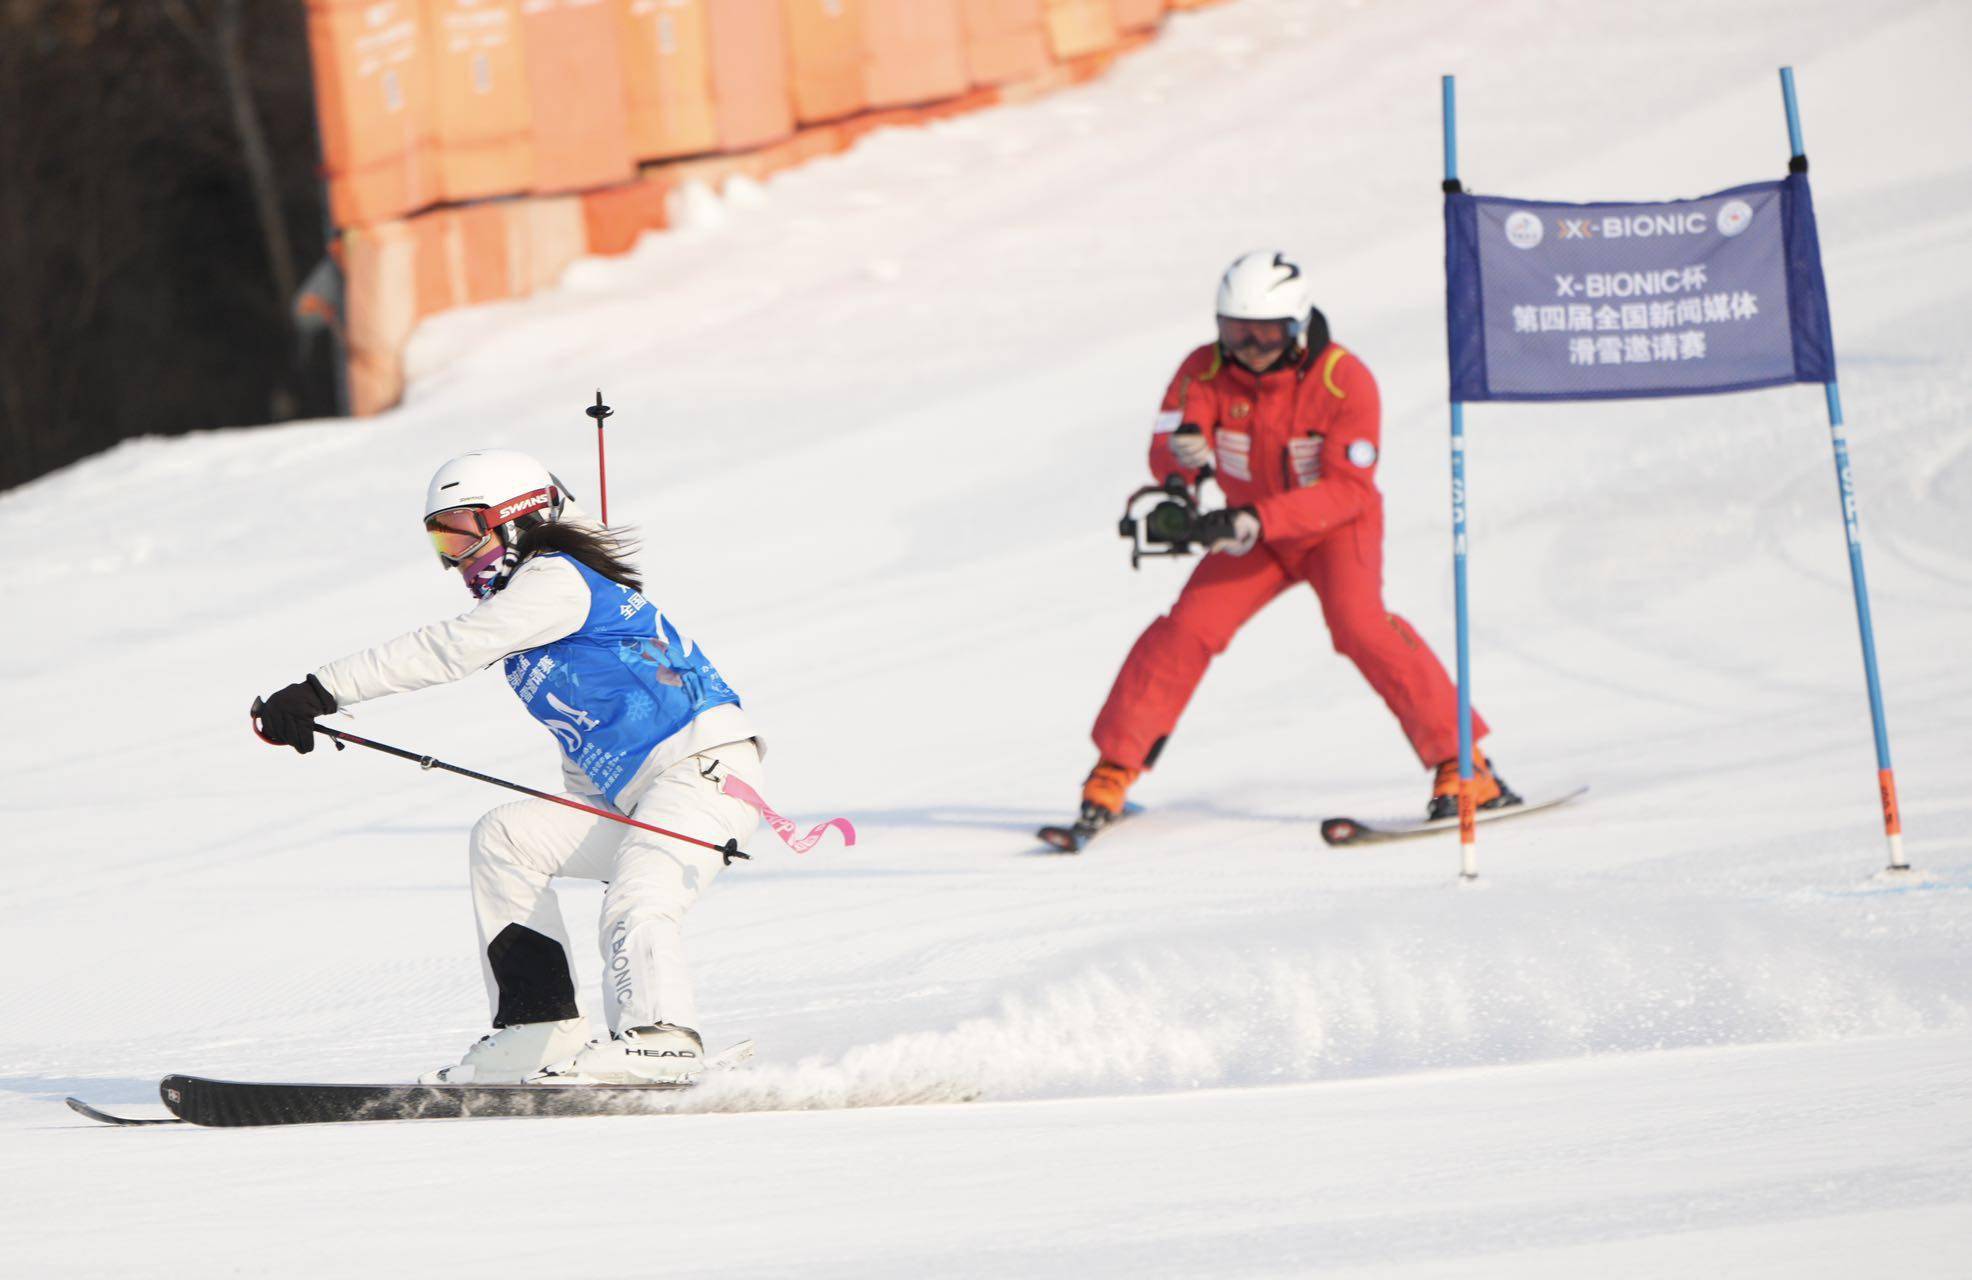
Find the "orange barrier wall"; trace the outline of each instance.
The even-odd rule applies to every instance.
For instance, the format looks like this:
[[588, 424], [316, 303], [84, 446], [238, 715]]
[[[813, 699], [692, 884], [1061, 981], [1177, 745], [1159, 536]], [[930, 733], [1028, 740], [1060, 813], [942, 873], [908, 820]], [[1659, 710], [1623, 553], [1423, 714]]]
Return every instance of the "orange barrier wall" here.
[[586, 252], [610, 256], [628, 252], [645, 231], [664, 229], [668, 222], [667, 198], [672, 188], [671, 180], [660, 171], [629, 184], [586, 193], [582, 197]]
[[783, 0], [790, 50], [790, 86], [795, 118], [803, 124], [840, 119], [867, 107], [863, 67], [864, 29], [862, 0]]
[[390, 407], [401, 398], [403, 386], [402, 350], [417, 322], [419, 256], [409, 223], [387, 222], [374, 227], [349, 228], [341, 237], [346, 285], [346, 330], [351, 411], [358, 415], [374, 414]]
[[710, 56], [719, 148], [729, 151], [752, 149], [785, 138], [794, 131], [794, 118], [788, 83], [789, 54], [786, 20], [781, 0], [714, 0], [709, 11]]
[[[402, 397], [404, 347], [419, 319], [454, 307], [522, 296], [547, 287], [582, 253], [625, 253], [643, 232], [665, 226], [668, 195], [688, 183], [720, 184], [742, 174], [758, 179], [813, 157], [842, 150], [871, 128], [931, 120], [998, 102], [1026, 100], [1096, 75], [1171, 10], [1218, 0], [307, 0], [325, 166], [344, 273], [351, 401], [356, 414], [379, 413]], [[636, 159], [662, 161], [638, 174]]]
[[640, 159], [653, 160], [712, 151], [718, 144], [718, 132], [714, 110], [706, 0], [614, 0], [622, 27], [622, 51], [634, 155]]
[[427, 212], [407, 221], [414, 255], [413, 292], [415, 318], [420, 319], [462, 305], [462, 289], [455, 283], [449, 241], [452, 231], [452, 221], [447, 211]]
[[997, 85], [1039, 76], [1052, 65], [1046, 29], [1044, 0], [963, 0], [961, 9], [966, 41], [966, 57], [971, 80], [977, 85]]
[[585, 211], [581, 196], [564, 195], [509, 202], [509, 243], [514, 296], [523, 296], [557, 286], [568, 266], [588, 252]]
[[443, 213], [451, 225], [447, 246], [463, 301], [468, 305], [497, 301], [516, 295], [516, 274], [510, 227], [512, 205], [506, 202], [483, 202]]
[[1064, 61], [1109, 49], [1117, 43], [1120, 36], [1115, 8], [1111, 0], [1047, 0], [1047, 23], [1051, 48], [1056, 58]]
[[367, 225], [440, 201], [459, 202], [527, 192], [583, 191], [627, 183], [638, 161], [750, 149], [786, 139], [797, 123], [840, 121], [869, 108], [917, 107], [961, 98], [970, 85], [1039, 84], [1052, 61], [1069, 62], [1114, 49], [1123, 33], [1152, 29], [1167, 8], [1193, 8], [1217, 0], [307, 0], [325, 166], [333, 219], [341, 226]]
[[490, 201], [426, 211], [400, 223], [386, 224], [379, 232], [393, 227], [407, 229], [414, 261], [410, 270], [412, 310], [418, 320], [451, 308], [523, 296], [554, 285], [568, 265], [589, 250], [583, 197], [551, 196]]
[[865, 75], [869, 106], [878, 108], [914, 105], [962, 95], [972, 82], [966, 62], [966, 42], [960, 0], [864, 0]]
[[520, 36], [520, 19], [516, 0], [426, 0], [433, 85], [433, 130], [439, 199], [461, 201], [527, 190], [533, 179], [531, 117]]
[[623, 58], [618, 50], [622, 26], [615, 7], [597, 0], [522, 0], [522, 29], [533, 130], [534, 191], [576, 191], [628, 181], [635, 176]]
[[324, 167], [332, 218], [339, 227], [362, 225], [396, 217], [436, 199], [427, 143], [431, 109], [421, 0], [309, 0], [308, 23]]

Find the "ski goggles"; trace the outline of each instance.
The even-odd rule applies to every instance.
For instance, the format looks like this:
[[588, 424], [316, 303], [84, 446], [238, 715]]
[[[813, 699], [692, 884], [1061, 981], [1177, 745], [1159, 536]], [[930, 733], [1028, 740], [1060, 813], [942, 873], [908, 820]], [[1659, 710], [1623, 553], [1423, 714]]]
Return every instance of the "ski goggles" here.
[[1287, 347], [1296, 334], [1297, 326], [1294, 321], [1286, 319], [1248, 319], [1220, 316], [1217, 320], [1219, 342], [1228, 349], [1237, 349], [1250, 346], [1266, 349]]
[[531, 513], [558, 510], [561, 492], [551, 486], [530, 491], [493, 506], [457, 507], [426, 516], [425, 527], [441, 560], [448, 566], [455, 567], [481, 549], [496, 528]]
[[448, 567], [457, 567], [485, 544], [491, 536], [483, 521], [482, 508], [455, 508], [428, 516], [425, 521], [425, 528], [441, 561]]

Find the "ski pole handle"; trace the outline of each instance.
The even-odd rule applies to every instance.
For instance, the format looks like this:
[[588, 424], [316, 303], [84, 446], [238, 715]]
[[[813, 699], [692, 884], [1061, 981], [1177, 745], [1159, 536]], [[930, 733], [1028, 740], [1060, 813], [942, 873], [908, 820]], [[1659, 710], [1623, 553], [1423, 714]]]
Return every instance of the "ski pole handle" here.
[[285, 745], [267, 736], [262, 727], [261, 718], [264, 708], [264, 702], [263, 698], [255, 697], [250, 709], [250, 725], [256, 736], [264, 743], [271, 746], [278, 746]]
[[584, 412], [594, 420], [598, 431], [598, 464], [601, 519], [604, 526], [608, 526], [606, 467], [604, 440], [604, 421], [613, 414], [613, 409], [603, 402], [602, 392], [598, 388], [594, 405], [587, 407]]

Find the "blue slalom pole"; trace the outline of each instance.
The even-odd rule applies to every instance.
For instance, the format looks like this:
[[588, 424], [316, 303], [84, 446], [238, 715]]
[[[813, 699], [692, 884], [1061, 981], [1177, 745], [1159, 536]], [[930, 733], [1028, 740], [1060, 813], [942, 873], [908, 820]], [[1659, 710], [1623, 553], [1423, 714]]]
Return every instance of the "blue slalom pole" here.
[[[1901, 825], [1862, 553], [1858, 503], [1849, 454], [1837, 380], [1833, 377], [1824, 385], [1837, 481], [1845, 528], [1852, 585], [1871, 713], [1878, 770], [1878, 783], [1891, 872], [1910, 869], [1903, 851]], [[1793, 167], [1805, 171], [1806, 159], [1792, 67], [1781, 67], [1780, 73]]]
[[[1461, 850], [1461, 880], [1477, 879], [1473, 725], [1470, 691], [1470, 639], [1467, 566], [1467, 501], [1463, 402], [1454, 399], [1450, 403], [1451, 438], [1450, 443], [1454, 586], [1455, 590], [1457, 710], [1459, 741], [1459, 786], [1458, 803]], [[1444, 163], [1444, 188], [1448, 193], [1458, 189], [1454, 75], [1441, 77]]]

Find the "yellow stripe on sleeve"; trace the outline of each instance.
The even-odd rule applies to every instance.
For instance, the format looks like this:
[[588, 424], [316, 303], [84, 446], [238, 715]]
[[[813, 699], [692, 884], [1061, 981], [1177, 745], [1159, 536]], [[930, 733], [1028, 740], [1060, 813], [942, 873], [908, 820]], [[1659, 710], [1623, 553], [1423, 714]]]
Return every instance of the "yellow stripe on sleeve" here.
[[1345, 349], [1335, 346], [1323, 365], [1322, 374], [1323, 381], [1328, 391], [1338, 399], [1346, 398], [1346, 393], [1339, 388], [1332, 379], [1333, 372], [1340, 360], [1348, 354]]

